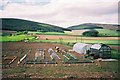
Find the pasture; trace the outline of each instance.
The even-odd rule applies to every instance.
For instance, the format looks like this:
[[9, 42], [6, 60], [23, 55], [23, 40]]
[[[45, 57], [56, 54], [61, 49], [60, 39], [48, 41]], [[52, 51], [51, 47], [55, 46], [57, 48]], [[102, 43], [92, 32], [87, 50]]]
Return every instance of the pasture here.
[[26, 34], [13, 35], [9, 36], [11, 35], [7, 36], [0, 36], [0, 42], [12, 42], [25, 41], [26, 40], [30, 42], [47, 42], [52, 43], [50, 42], [57, 43], [70, 44], [70, 45], [77, 42], [88, 43], [94, 44], [95, 43], [101, 43], [113, 45], [119, 45], [118, 40], [119, 37], [87, 37], [81, 36], [67, 35], [60, 35], [65, 33], [61, 33], [59, 36], [57, 32], [56, 35], [53, 35], [52, 32], [50, 35], [44, 34], [31, 34], [33, 35], [28, 34], [30, 35]]
[[22, 41], [26, 39], [31, 40], [36, 38], [34, 36], [30, 36], [25, 34], [19, 34], [21, 35], [17, 35], [5, 36], [0, 36], [0, 42], [13, 42]]
[[[98, 35], [98, 37], [118, 37], [120, 33], [119, 31], [106, 29], [94, 29], [97, 30], [99, 32]], [[40, 34], [45, 35], [73, 35], [72, 31], [64, 31], [64, 33], [58, 32], [46, 32], [32, 31], [28, 31], [29, 34], [35, 34], [42, 35]], [[86, 30], [84, 29], [82, 30], [80, 31], [83, 32]], [[82, 35], [80, 34], [76, 34], [80, 36]]]
[[115, 37], [119, 36], [120, 32], [118, 31], [106, 29], [95, 29], [99, 32], [99, 36], [117, 36]]

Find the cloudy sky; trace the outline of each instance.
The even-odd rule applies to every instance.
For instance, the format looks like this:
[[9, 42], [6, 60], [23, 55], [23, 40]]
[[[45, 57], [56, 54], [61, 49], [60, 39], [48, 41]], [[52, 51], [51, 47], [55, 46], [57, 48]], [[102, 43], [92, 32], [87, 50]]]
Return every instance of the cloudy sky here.
[[84, 23], [102, 23], [113, 24], [117, 24], [118, 22], [118, 1], [120, 0], [0, 0], [0, 17], [11, 18], [18, 18], [23, 19], [32, 20], [40, 22], [47, 23], [63, 27], [67, 27], [69, 26], [76, 25]]

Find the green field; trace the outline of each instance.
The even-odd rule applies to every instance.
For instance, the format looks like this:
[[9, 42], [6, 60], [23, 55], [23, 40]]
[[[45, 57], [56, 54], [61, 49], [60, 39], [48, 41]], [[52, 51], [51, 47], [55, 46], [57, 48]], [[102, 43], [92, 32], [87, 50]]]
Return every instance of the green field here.
[[[77, 42], [90, 43], [94, 44], [95, 43], [99, 43], [110, 44], [117, 45], [118, 44], [119, 46], [118, 40], [89, 40], [89, 38], [93, 38], [91, 37], [85, 37], [83, 36], [81, 40], [81, 36], [78, 36], [76, 41], [76, 39], [71, 39], [57, 40], [59, 39], [53, 40], [31, 40], [34, 42], [51, 42], [64, 43], [73, 43]], [[99, 31], [99, 35], [104, 37], [107, 36], [118, 36], [118, 34], [119, 32], [111, 30], [103, 29], [96, 29]], [[28, 33], [37, 34], [50, 35], [69, 35], [72, 33], [69, 31], [65, 31], [64, 33], [56, 32], [33, 32], [29, 31]], [[84, 39], [88, 39], [88, 40], [84, 40]]]
[[[65, 35], [63, 36], [68, 35], [70, 35], [71, 32], [67, 31], [63, 33], [57, 32], [39, 32], [35, 31], [37, 32], [33, 31], [28, 31], [27, 34], [24, 34], [24, 32], [18, 32], [13, 35], [12, 33], [12, 35], [0, 36], [0, 42], [5, 42], [16, 41], [14, 42], [18, 41], [22, 41], [26, 39], [30, 41], [31, 42], [52, 42], [59, 43], [68, 44], [72, 44], [77, 42], [90, 43], [92, 44], [97, 43], [102, 43], [106, 44], [119, 45], [118, 40], [88, 40], [93, 37], [86, 37], [82, 36], [84, 37], [78, 36], [77, 36], [75, 40], [75, 38], [73, 39], [65, 39], [61, 40], [57, 39], [51, 40], [38, 40], [34, 39], [37, 37], [35, 36], [27, 35], [30, 34], [36, 34], [51, 35], [57, 35], [55, 36], [60, 35]], [[118, 32], [112, 30], [100, 29], [96, 29], [98, 30], [100, 35], [102, 35], [107, 34], [107, 35], [111, 33], [112, 34], [108, 36], [117, 36], [118, 34], [117, 35]]]
[[104, 29], [95, 29], [99, 32], [99, 36], [119, 36], [120, 32], [114, 30]]
[[[106, 29], [94, 29], [97, 30], [99, 32], [98, 36], [101, 37], [118, 37], [120, 33], [119, 31]], [[69, 35], [73, 32], [70, 31], [66, 31], [64, 32]]]
[[[98, 36], [101, 37], [118, 37], [120, 33], [119, 31], [106, 29], [94, 29], [97, 30], [99, 32]], [[69, 35], [73, 32], [70, 31], [66, 31], [64, 32]]]
[[42, 32], [32, 31], [28, 31], [28, 34], [37, 34], [50, 35], [68, 35], [68, 33], [55, 32]]
[[22, 35], [18, 35], [6, 36], [0, 36], [0, 42], [12, 42], [21, 41], [26, 39], [31, 40], [36, 38], [34, 36], [30, 36], [25, 34], [20, 34]]
[[[78, 42], [87, 43], [93, 43], [91, 44], [98, 43], [111, 44], [115, 45], [119, 45], [118, 40], [89, 40], [91, 37], [77, 37], [77, 39], [65, 39], [61, 40], [57, 39], [51, 40], [37, 40], [36, 41], [35, 36], [31, 36], [26, 34], [20, 34], [18, 35], [14, 35], [8, 36], [10, 35], [6, 36], [0, 36], [0, 42], [5, 42], [16, 41], [14, 42], [19, 41], [21, 41], [27, 39], [31, 42], [52, 42], [61, 43], [65, 44], [63, 43], [67, 44], [68, 43], [69, 44]], [[58, 35], [58, 33], [54, 32], [48, 32], [44, 34], [52, 34], [50, 35], [54, 34]], [[60, 35], [64, 34], [65, 33], [61, 33]], [[88, 40], [84, 40], [84, 39], [88, 39]], [[31, 32], [34, 33], [36, 32]]]
[[118, 40], [108, 40], [110, 41], [106, 40], [81, 40], [83, 41], [79, 40], [75, 41], [77, 40], [71, 40], [67, 39], [69, 40], [66, 39], [64, 40], [60, 41], [62, 40], [33, 40], [30, 42], [52, 42], [66, 44], [70, 44], [78, 42], [87, 43], [92, 43], [90, 44], [99, 43], [110, 44], [113, 45], [111, 44], [115, 45], [119, 45]]

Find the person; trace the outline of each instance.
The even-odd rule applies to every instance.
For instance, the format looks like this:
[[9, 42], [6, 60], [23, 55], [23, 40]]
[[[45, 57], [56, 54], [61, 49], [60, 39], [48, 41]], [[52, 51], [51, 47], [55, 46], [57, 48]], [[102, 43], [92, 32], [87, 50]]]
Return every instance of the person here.
[[60, 48], [56, 46], [55, 45], [56, 52], [60, 52]]
[[87, 50], [85, 55], [85, 59], [86, 58], [90, 56], [90, 52], [91, 51]]
[[99, 67], [103, 67], [101, 65], [102, 58], [98, 58], [96, 61], [96, 65]]
[[53, 50], [52, 48], [51, 48], [49, 48], [48, 51], [50, 55], [55, 52]]

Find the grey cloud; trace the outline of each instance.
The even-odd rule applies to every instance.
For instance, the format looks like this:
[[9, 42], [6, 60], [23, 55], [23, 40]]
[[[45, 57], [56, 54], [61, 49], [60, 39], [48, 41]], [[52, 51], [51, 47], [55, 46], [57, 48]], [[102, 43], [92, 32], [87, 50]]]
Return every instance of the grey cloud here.
[[75, 16], [76, 17], [82, 15], [96, 16], [103, 15], [104, 15], [108, 14], [106, 15], [111, 14], [118, 13], [118, 8], [117, 10], [116, 4], [112, 5], [105, 6], [101, 6], [97, 5], [99, 6], [96, 5], [96, 8], [93, 4], [93, 7], [92, 4], [89, 8], [89, 6], [75, 6], [64, 8], [63, 7], [63, 11], [62, 9], [61, 11], [62, 14], [66, 14], [66, 16]]
[[29, 5], [44, 5], [50, 3], [50, 0], [9, 0], [10, 3], [16, 3]]
[[[69, 4], [69, 3], [64, 4], [60, 3], [60, 6], [57, 2], [57, 4], [53, 4], [47, 5], [43, 7], [42, 5], [42, 7], [38, 5], [36, 5], [33, 7], [29, 5], [29, 6], [25, 4], [22, 8], [19, 4], [19, 9], [21, 10], [17, 10], [17, 7], [15, 7], [15, 9], [11, 7], [12, 8], [8, 8], [8, 11], [5, 12], [7, 17], [14, 17], [25, 18], [38, 21], [57, 25], [62, 26], [68, 26], [76, 24], [78, 24], [86, 22], [106, 22], [110, 23], [115, 22], [117, 21], [115, 15], [117, 15], [118, 11], [117, 7], [117, 3], [111, 3], [113, 2], [108, 3], [104, 3], [100, 2], [102, 3], [92, 4], [88, 4], [90, 3], [85, 4], [79, 3], [71, 4], [73, 3]], [[12, 10], [17, 11], [14, 13], [12, 13]], [[22, 10], [26, 10], [27, 11], [22, 11]], [[16, 4], [15, 6], [17, 6]], [[26, 9], [23, 9], [24, 8]]]

